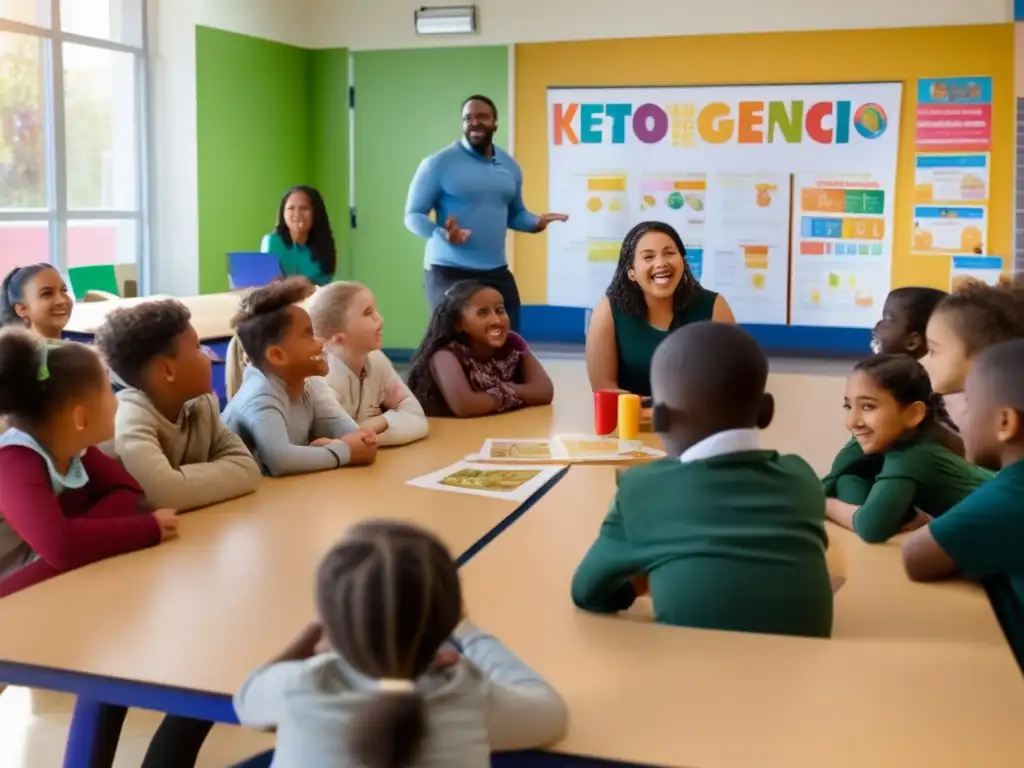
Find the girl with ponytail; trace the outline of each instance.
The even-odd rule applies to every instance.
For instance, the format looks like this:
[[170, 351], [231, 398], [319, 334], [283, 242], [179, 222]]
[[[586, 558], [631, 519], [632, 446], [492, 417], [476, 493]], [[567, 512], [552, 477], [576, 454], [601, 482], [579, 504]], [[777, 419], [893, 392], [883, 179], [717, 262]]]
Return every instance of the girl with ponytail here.
[[316, 580], [319, 621], [307, 628], [283, 654], [251, 676], [234, 699], [239, 721], [252, 727], [277, 729], [277, 745], [272, 765], [279, 768], [488, 768], [491, 751], [536, 748], [562, 737], [567, 724], [566, 707], [556, 692], [497, 640], [464, 619], [458, 573], [449, 552], [434, 536], [414, 526], [388, 520], [357, 525], [323, 560]]
[[879, 354], [856, 365], [848, 380], [843, 405], [852, 439], [838, 454], [828, 475], [822, 480], [827, 498], [826, 515], [834, 522], [852, 530], [869, 543], [882, 543], [902, 530], [911, 530], [941, 515], [992, 477], [992, 473], [972, 465], [939, 441], [935, 421], [937, 397], [933, 391], [926, 371], [916, 359], [906, 354]]
[[40, 263], [14, 269], [5, 276], [0, 286], [0, 324], [7, 326], [18, 326], [26, 328], [47, 339], [58, 340], [70, 318], [74, 300], [61, 274], [50, 264]]

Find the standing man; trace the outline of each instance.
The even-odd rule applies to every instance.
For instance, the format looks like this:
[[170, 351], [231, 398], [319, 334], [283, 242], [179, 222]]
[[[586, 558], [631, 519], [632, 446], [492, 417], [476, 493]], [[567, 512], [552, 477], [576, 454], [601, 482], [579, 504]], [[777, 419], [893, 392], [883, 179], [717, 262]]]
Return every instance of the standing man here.
[[[425, 260], [425, 293], [431, 312], [449, 287], [460, 280], [475, 279], [493, 286], [502, 294], [512, 330], [518, 330], [521, 301], [515, 279], [508, 267], [505, 252], [507, 230], [542, 233], [551, 222], [568, 220], [565, 214], [547, 213], [538, 216], [527, 211], [522, 199], [522, 172], [516, 160], [492, 143], [497, 127], [497, 109], [492, 100], [484, 95], [472, 95], [462, 105], [463, 138], [422, 161], [410, 185], [405, 214], [405, 227], [427, 241]], [[436, 220], [429, 217], [432, 210]]]

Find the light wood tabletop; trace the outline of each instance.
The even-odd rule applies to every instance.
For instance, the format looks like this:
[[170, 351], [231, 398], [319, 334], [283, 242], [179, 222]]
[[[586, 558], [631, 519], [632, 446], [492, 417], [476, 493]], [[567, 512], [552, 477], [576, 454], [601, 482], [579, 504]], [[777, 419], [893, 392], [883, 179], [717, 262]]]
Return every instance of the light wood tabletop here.
[[[897, 544], [872, 548], [846, 532], [831, 530], [830, 561], [849, 579], [836, 598], [836, 638], [826, 641], [659, 627], [639, 615], [611, 618], [580, 614], [568, 598], [571, 575], [597, 531], [614, 491], [614, 466], [576, 466], [530, 510], [467, 563], [462, 572], [470, 616], [509, 644], [561, 691], [570, 704], [572, 731], [557, 751], [647, 764], [693, 768], [847, 768], [1015, 766], [1024, 750], [1024, 685], [981, 591], [964, 584], [913, 585], [902, 576]], [[257, 494], [183, 516], [180, 540], [88, 567], [0, 600], [0, 660], [230, 695], [250, 671], [274, 655], [313, 617], [313, 576], [320, 557], [353, 523], [380, 516], [417, 522], [436, 532], [456, 554], [464, 552], [517, 509], [516, 503], [410, 487], [405, 481], [448, 465], [479, 449], [487, 438], [539, 437], [592, 430], [594, 406], [580, 360], [544, 360], [557, 390], [554, 405], [479, 420], [432, 420], [428, 440], [381, 451], [375, 466], [265, 481]], [[762, 445], [801, 454], [822, 474], [843, 442], [842, 377], [777, 374], [768, 381], [777, 403], [775, 423], [762, 437]]]
[[880, 638], [930, 641], [938, 639], [989, 644], [1009, 654], [1010, 649], [984, 591], [980, 586], [964, 581], [953, 580], [930, 584], [914, 583], [905, 576], [900, 548], [904, 536], [899, 536], [883, 544], [866, 544], [853, 532], [828, 522], [830, 543], [847, 581], [836, 595], [833, 636], [839, 638]]
[[187, 306], [192, 314], [192, 322], [201, 340], [206, 341], [230, 337], [233, 333], [230, 327], [230, 321], [237, 311], [242, 292], [229, 292], [185, 297], [174, 297], [163, 295], [76, 303], [65, 330], [70, 333], [92, 335], [103, 323], [109, 313], [121, 307], [134, 306], [148, 301], [175, 298]]
[[1018, 766], [1024, 750], [1024, 687], [1009, 650], [985, 643], [921, 642], [886, 638], [821, 640], [663, 627], [637, 617], [602, 617], [576, 611], [568, 597], [572, 573], [595, 536], [615, 487], [613, 468], [573, 467], [556, 487], [462, 570], [469, 617], [501, 638], [555, 686], [567, 700], [571, 716], [570, 732], [554, 751], [641, 764], [693, 768], [863, 768], [903, 768], [926, 765], [932, 768], [960, 768], [965, 765], [1007, 768]]
[[0, 660], [84, 672], [114, 678], [228, 694], [234, 693], [247, 674], [279, 652], [315, 616], [313, 600], [314, 571], [326, 550], [356, 522], [385, 516], [417, 523], [437, 533], [455, 555], [461, 554], [518, 508], [516, 502], [415, 488], [404, 482], [456, 459], [458, 452], [434, 445], [432, 452], [413, 450], [399, 458], [397, 451], [382, 451], [377, 465], [264, 481], [256, 494], [182, 516], [179, 538], [156, 548], [97, 563], [0, 600]]

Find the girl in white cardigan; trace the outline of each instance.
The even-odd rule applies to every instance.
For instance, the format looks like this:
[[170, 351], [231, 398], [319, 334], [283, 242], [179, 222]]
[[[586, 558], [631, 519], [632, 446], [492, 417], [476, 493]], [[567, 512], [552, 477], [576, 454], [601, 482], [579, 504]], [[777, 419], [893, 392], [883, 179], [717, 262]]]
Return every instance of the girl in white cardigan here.
[[335, 282], [319, 289], [306, 305], [312, 320], [314, 332], [323, 341], [328, 352], [329, 372], [326, 379], [342, 407], [365, 429], [372, 429], [379, 435], [378, 444], [383, 446], [406, 444], [425, 437], [428, 431], [427, 419], [421, 406], [381, 349], [382, 343], [383, 319], [377, 310], [373, 294], [366, 286], [355, 282]]

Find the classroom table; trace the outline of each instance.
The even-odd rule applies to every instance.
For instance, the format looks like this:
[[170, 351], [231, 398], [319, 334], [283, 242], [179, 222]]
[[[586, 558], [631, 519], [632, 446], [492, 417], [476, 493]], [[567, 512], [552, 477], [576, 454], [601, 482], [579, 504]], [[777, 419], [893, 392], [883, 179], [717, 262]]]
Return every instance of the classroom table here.
[[[228, 344], [233, 333], [229, 323], [237, 311], [242, 292], [229, 292], [178, 298], [192, 312], [191, 322], [202, 342], [212, 349], [216, 356], [212, 369], [212, 390], [217, 396], [223, 409], [227, 402], [225, 379], [225, 366]], [[174, 298], [163, 294], [151, 296], [90, 302], [77, 302], [64, 332], [65, 339], [91, 344], [97, 330], [111, 312], [119, 308], [128, 307], [155, 300]]]
[[[567, 594], [570, 575], [592, 539], [611, 499], [617, 466], [573, 467], [547, 495], [539, 494], [525, 504], [419, 489], [404, 482], [476, 453], [486, 438], [540, 437], [593, 429], [592, 402], [580, 360], [544, 360], [556, 388], [555, 405], [474, 420], [431, 420], [431, 437], [414, 445], [382, 450], [375, 465], [263, 482], [256, 494], [183, 516], [180, 540], [93, 565], [0, 600], [0, 683], [71, 692], [80, 696], [69, 739], [67, 767], [88, 766], [95, 700], [234, 723], [230, 697], [251, 670], [276, 654], [313, 615], [313, 574], [322, 554], [352, 523], [381, 516], [412, 520], [435, 531], [459, 558], [472, 617], [498, 634], [564, 691], [572, 709], [572, 731], [553, 753], [685, 768], [827, 765], [861, 765], [888, 766], [968, 764], [1002, 768], [1002, 750], [1024, 746], [1002, 730], [1007, 719], [1021, 717], [1020, 677], [1007, 646], [997, 643], [971, 588], [897, 584], [893, 562], [879, 560], [891, 547], [874, 548], [834, 531], [832, 553], [850, 577], [837, 599], [837, 639], [826, 642], [671, 629], [633, 620], [587, 616], [574, 611]], [[843, 440], [840, 377], [771, 376], [779, 416], [762, 443], [803, 453], [820, 472]], [[914, 630], [899, 616], [912, 589], [951, 595], [950, 622], [966, 622], [974, 628], [949, 630], [937, 598], [927, 617], [935, 632]], [[861, 576], [894, 595], [876, 637], [871, 634], [869, 590], [854, 588]], [[969, 760], [957, 745], [969, 739], [975, 744]], [[524, 760], [554, 759], [548, 752], [522, 756]]]
[[829, 522], [827, 526], [831, 548], [837, 551], [846, 582], [837, 594], [833, 636], [839, 638], [885, 638], [929, 641], [936, 639], [981, 643], [1009, 650], [1004, 635], [983, 588], [978, 584], [954, 580], [931, 584], [914, 583], [905, 576], [900, 548], [905, 535], [898, 536], [883, 544], [865, 544], [855, 533]]
[[78, 694], [65, 766], [90, 766], [96, 701], [234, 722], [230, 697], [252, 670], [278, 653], [314, 617], [313, 588], [315, 570], [322, 555], [353, 523], [382, 516], [412, 521], [434, 531], [461, 560], [472, 556], [478, 543], [529, 507], [509, 501], [409, 487], [404, 481], [462, 458], [464, 447], [425, 442], [404, 452], [383, 451], [376, 465], [266, 481], [255, 494], [182, 516], [179, 539], [151, 549], [107, 560], [51, 580], [0, 600], [0, 681]]
[[[641, 613], [610, 618], [577, 611], [568, 599], [572, 574], [597, 532], [614, 491], [614, 469], [573, 466], [554, 489], [461, 571], [470, 619], [495, 634], [554, 685], [568, 702], [571, 721], [568, 736], [551, 750], [573, 766], [609, 763], [680, 768], [906, 768], [910, 766], [1016, 768], [1024, 754], [1024, 685], [1009, 648], [982, 641], [891, 637], [883, 623], [875, 637], [823, 640], [676, 628], [652, 625]], [[551, 756], [543, 765], [563, 764]]]
[[237, 311], [242, 292], [228, 292], [185, 297], [173, 297], [161, 294], [153, 296], [90, 302], [76, 302], [65, 330], [71, 336], [92, 337], [111, 312], [118, 308], [134, 306], [150, 301], [175, 298], [189, 308], [192, 315], [192, 323], [202, 341], [209, 342], [230, 338], [233, 334], [229, 322]]

